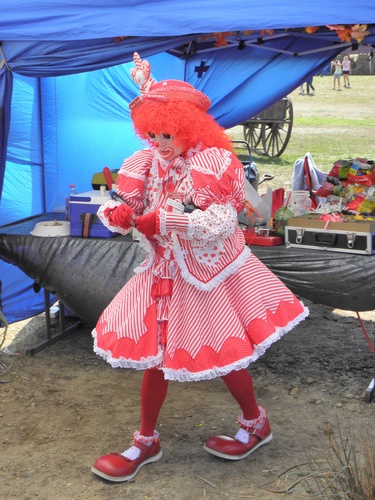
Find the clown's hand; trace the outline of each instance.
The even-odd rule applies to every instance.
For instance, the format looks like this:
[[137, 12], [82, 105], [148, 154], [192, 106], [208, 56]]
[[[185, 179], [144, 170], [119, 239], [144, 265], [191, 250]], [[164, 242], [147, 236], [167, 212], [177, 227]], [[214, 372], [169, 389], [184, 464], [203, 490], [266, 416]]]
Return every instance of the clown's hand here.
[[107, 208], [104, 213], [108, 220], [111, 225], [116, 226], [122, 228], [126, 230], [131, 228], [134, 224], [135, 217], [136, 217], [135, 213], [131, 207], [124, 203], [113, 208]]
[[138, 231], [147, 237], [150, 238], [154, 237], [156, 234], [160, 234], [160, 227], [159, 216], [158, 212], [151, 212], [145, 215], [138, 216], [135, 221], [135, 226]]

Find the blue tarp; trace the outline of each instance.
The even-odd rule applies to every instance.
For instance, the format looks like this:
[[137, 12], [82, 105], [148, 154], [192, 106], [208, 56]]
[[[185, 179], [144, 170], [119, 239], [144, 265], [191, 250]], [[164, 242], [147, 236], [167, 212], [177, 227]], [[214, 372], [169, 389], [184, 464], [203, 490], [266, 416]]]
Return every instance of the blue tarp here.
[[[127, 106], [139, 91], [128, 76], [134, 50], [150, 60], [154, 79], [175, 78], [188, 81], [208, 95], [212, 101], [210, 112], [222, 126], [229, 128], [253, 116], [292, 91], [310, 75], [316, 74], [352, 42], [342, 44], [335, 32], [324, 26], [331, 24], [368, 23], [373, 34], [364, 40], [368, 43], [375, 43], [375, 10], [369, 1], [353, 4], [347, 0], [327, 2], [319, 1], [301, 7], [301, 2], [269, 0], [262, 2], [241, 1], [229, 3], [224, 1], [194, 0], [183, 2], [175, 0], [137, 0], [124, 2], [120, 0], [72, 2], [54, 2], [50, 0], [18, 0], [16, 9], [12, 0], [2, 0], [0, 26], [1, 53], [0, 66], [0, 200], [0, 226], [62, 206], [66, 188], [72, 181], [80, 192], [91, 189], [91, 175], [104, 167], [119, 168], [124, 158], [141, 146], [134, 136]], [[0, 260], [0, 280], [2, 284], [0, 307], [10, 323], [37, 313], [43, 309], [43, 297], [35, 296], [30, 282], [13, 282], [10, 266]], [[227, 36], [228, 47], [215, 47], [215, 39], [206, 37], [210, 32], [234, 32]], [[14, 295], [28, 287], [29, 295], [22, 291], [22, 301], [15, 306]], [[304, 32], [305, 26], [321, 26], [313, 36]], [[275, 28], [274, 33], [262, 33], [258, 30]]]

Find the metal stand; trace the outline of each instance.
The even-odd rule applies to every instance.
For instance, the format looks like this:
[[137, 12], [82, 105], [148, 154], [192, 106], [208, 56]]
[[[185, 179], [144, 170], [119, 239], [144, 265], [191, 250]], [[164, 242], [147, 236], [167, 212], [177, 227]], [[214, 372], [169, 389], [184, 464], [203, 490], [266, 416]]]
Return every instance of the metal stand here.
[[357, 317], [366, 339], [371, 351], [373, 355], [374, 362], [373, 371], [373, 375], [374, 377], [366, 390], [365, 395], [365, 402], [366, 402], [370, 403], [375, 396], [375, 348], [371, 341], [361, 318], [359, 314], [359, 312], [356, 312]]
[[53, 335], [51, 333], [51, 321], [50, 306], [51, 308], [50, 299], [50, 292], [44, 289], [45, 313], [46, 339], [26, 351], [26, 354], [32, 356], [38, 352], [53, 344], [67, 334], [75, 331], [82, 327], [83, 323], [79, 320], [76, 321], [72, 324], [67, 327], [66, 325], [65, 312], [64, 305], [59, 301], [59, 332]]
[[374, 361], [373, 378], [370, 383], [366, 390], [365, 395], [365, 402], [370, 403], [371, 401], [375, 399], [375, 354], [374, 357]]

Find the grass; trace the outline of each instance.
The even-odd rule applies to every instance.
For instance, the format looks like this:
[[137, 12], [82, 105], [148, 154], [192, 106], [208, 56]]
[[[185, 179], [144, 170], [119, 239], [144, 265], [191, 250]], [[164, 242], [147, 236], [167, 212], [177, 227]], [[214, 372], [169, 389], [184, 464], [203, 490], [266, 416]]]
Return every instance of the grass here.
[[[253, 152], [253, 159], [257, 165], [261, 175], [267, 174], [274, 175], [274, 180], [263, 184], [260, 188], [268, 186], [274, 189], [283, 185], [286, 189], [291, 186], [294, 162], [308, 152], [312, 155], [316, 165], [320, 170], [328, 172], [336, 160], [362, 157], [375, 160], [375, 75], [369, 76], [350, 76], [351, 89], [343, 88], [343, 81], [341, 81], [342, 92], [332, 90], [332, 76], [314, 77], [315, 92], [313, 96], [298, 94], [299, 87], [288, 96], [292, 99], [293, 111], [293, 125], [290, 139], [286, 149], [280, 157], [269, 157]], [[243, 126], [237, 126], [227, 131], [233, 139], [243, 140]]]
[[[290, 494], [300, 485], [305, 486], [305, 490], [310, 498], [346, 500], [373, 500], [375, 496], [375, 446], [374, 435], [370, 426], [362, 437], [353, 435], [345, 438], [338, 425], [337, 437], [329, 424], [327, 431], [328, 446], [316, 457], [309, 454], [305, 463], [290, 467], [267, 485], [263, 485], [263, 489], [278, 494]], [[287, 486], [281, 490], [272, 488], [271, 485], [275, 483], [279, 485], [281, 479], [286, 480]]]

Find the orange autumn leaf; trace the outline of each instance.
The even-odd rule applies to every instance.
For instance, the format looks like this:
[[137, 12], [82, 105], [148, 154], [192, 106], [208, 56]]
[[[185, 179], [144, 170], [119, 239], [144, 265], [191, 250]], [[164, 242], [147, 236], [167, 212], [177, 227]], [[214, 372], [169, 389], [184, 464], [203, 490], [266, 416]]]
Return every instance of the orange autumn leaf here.
[[228, 43], [226, 37], [234, 34], [234, 32], [219, 32], [214, 34], [216, 40], [215, 47], [219, 47], [228, 46]]
[[327, 25], [328, 29], [336, 31], [337, 35], [340, 39], [341, 40], [345, 42], [350, 42], [351, 38], [351, 30], [352, 32], [351, 26], [343, 25]]
[[254, 34], [255, 32], [255, 30], [244, 30], [246, 31], [242, 31], [242, 35], [244, 36], [248, 36]]
[[[357, 24], [355, 25], [326, 25], [325, 27], [332, 31], [335, 31], [339, 39], [344, 42], [350, 43], [353, 38], [359, 42], [360, 42], [368, 35], [372, 33], [367, 30], [367, 24]], [[228, 46], [228, 42], [227, 38], [240, 33], [243, 36], [250, 36], [257, 32], [254, 30], [244, 30], [241, 32], [217, 32], [199, 36], [198, 41], [209, 40], [215, 40], [215, 47], [219, 48]], [[310, 34], [316, 33], [322, 27], [316, 26], [309, 26], [304, 28], [304, 32]], [[273, 36], [275, 31], [274, 29], [264, 29], [259, 31], [260, 36], [263, 37], [266, 35]], [[124, 38], [122, 37], [117, 37], [116, 42]], [[284, 28], [283, 31], [288, 32], [289, 28]]]
[[361, 25], [358, 24], [354, 25], [327, 25], [326, 27], [331, 30], [335, 30], [338, 36], [341, 40], [345, 42], [350, 42], [352, 39], [356, 39], [359, 43], [363, 40], [365, 36], [369, 35], [371, 32], [367, 30], [367, 24], [363, 24]]
[[272, 36], [274, 32], [274, 30], [272, 29], [267, 29], [265, 30], [260, 30], [260, 34], [262, 37], [266, 35], [266, 34], [270, 36]]
[[341, 30], [336, 30], [337, 34], [340, 39], [341, 40], [345, 42], [350, 42], [352, 37], [352, 30], [350, 26], [349, 28], [339, 29]]
[[367, 24], [359, 25], [357, 24], [352, 27], [352, 34], [351, 32], [352, 38], [357, 40], [357, 42], [360, 42], [368, 35], [372, 33], [369, 31], [367, 31]]
[[210, 34], [206, 34], [198, 37], [197, 40], [199, 42], [205, 41], [208, 40], [212, 40], [212, 38], [215, 38], [215, 34], [211, 33]]
[[217, 34], [216, 37], [215, 47], [229, 46], [228, 45], [228, 43], [226, 39], [225, 35], [221, 34]]
[[319, 30], [319, 27], [317, 26], [309, 26], [311, 27], [306, 27], [305, 29], [306, 33], [311, 34], [312, 34]]
[[217, 47], [228, 46], [227, 37], [235, 34], [235, 32], [216, 32], [212, 33], [209, 33], [205, 35], [200, 36], [197, 40], [198, 42], [207, 40], [211, 40], [214, 39], [215, 41], [215, 47]]

